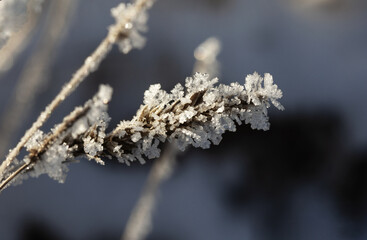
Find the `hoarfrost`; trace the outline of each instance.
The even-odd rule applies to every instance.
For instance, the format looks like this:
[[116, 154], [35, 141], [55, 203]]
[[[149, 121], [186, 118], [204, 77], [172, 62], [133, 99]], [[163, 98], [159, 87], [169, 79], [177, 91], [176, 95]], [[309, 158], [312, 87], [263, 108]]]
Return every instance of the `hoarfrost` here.
[[[28, 176], [35, 177], [45, 174], [54, 179], [64, 183], [68, 169], [66, 162], [70, 159], [74, 158], [80, 154], [81, 148], [89, 159], [94, 159], [98, 163], [103, 164], [103, 161], [98, 157], [103, 150], [103, 145], [106, 134], [107, 125], [110, 119], [107, 113], [107, 103], [111, 100], [112, 88], [106, 85], [101, 85], [98, 92], [91, 100], [87, 101], [83, 107], [76, 107], [74, 111], [64, 118], [63, 122], [55, 126], [51, 132], [46, 134], [39, 130], [34, 135], [26, 144], [27, 151], [36, 152], [36, 155], [32, 155], [25, 157], [24, 162], [32, 163], [31, 167], [28, 172]], [[81, 142], [83, 146], [79, 146]]]
[[150, 7], [151, 3], [141, 12], [139, 8], [132, 4], [121, 3], [116, 7], [111, 9], [111, 14], [115, 19], [118, 24], [122, 24], [124, 29], [124, 34], [121, 35], [117, 43], [119, 47], [120, 51], [121, 51], [125, 54], [135, 48], [140, 49], [144, 47], [146, 40], [140, 33], [147, 31], [147, 27], [146, 24], [148, 19], [148, 15], [146, 10]]
[[119, 158], [121, 162], [126, 163], [137, 160], [141, 161], [144, 157], [150, 159], [160, 156], [159, 143], [167, 141], [176, 143], [180, 150], [184, 150], [189, 145], [196, 147], [209, 148], [211, 144], [219, 144], [222, 138], [222, 134], [227, 131], [236, 131], [236, 124], [241, 124], [243, 120], [246, 124], [250, 124], [252, 129], [268, 130], [270, 125], [268, 121], [267, 110], [270, 106], [270, 102], [281, 111], [285, 108], [276, 100], [282, 97], [282, 92], [273, 82], [272, 76], [266, 73], [263, 79], [257, 72], [247, 76], [245, 84], [234, 83], [226, 85], [213, 86], [218, 82], [217, 78], [210, 79], [208, 74], [195, 73], [194, 76], [186, 79], [186, 90], [178, 83], [170, 93], [161, 89], [160, 83], [153, 85], [144, 93], [144, 103], [137, 112], [136, 116], [130, 121], [123, 121], [108, 135], [108, 139], [112, 140], [106, 150]]
[[27, 151], [31, 151], [32, 149], [36, 149], [40, 147], [41, 144], [44, 139], [44, 134], [41, 130], [37, 130], [33, 136], [29, 139], [25, 145]]
[[78, 107], [48, 134], [38, 131], [26, 144], [27, 150], [33, 153], [23, 161], [33, 164], [29, 176], [38, 176], [45, 173], [54, 179], [63, 182], [68, 169], [65, 163], [69, 159], [82, 155], [99, 163], [104, 164], [102, 157], [114, 157], [127, 165], [136, 160], [143, 164], [148, 159], [153, 159], [161, 156], [160, 144], [167, 141], [175, 143], [180, 150], [185, 150], [189, 145], [206, 149], [212, 144], [219, 144], [222, 139], [222, 135], [227, 131], [236, 131], [236, 126], [244, 122], [250, 125], [252, 129], [268, 130], [269, 126], [267, 110], [271, 104], [281, 110], [285, 109], [277, 100], [282, 97], [282, 91], [274, 84], [271, 74], [265, 74], [264, 78], [256, 73], [247, 76], [244, 85], [233, 83], [229, 85], [220, 84], [216, 87], [217, 78], [210, 79], [208, 74], [195, 73], [192, 77], [186, 78], [185, 89], [181, 84], [177, 84], [170, 93], [162, 90], [160, 84], [153, 85], [144, 93], [144, 103], [131, 121], [123, 121], [110, 133], [106, 134], [107, 125], [110, 119], [107, 113], [107, 103], [111, 100], [112, 88], [102, 84], [97, 94], [82, 107]]
[[65, 181], [66, 175], [68, 171], [68, 167], [64, 163], [68, 157], [68, 147], [65, 143], [60, 145], [56, 143], [49, 147], [47, 151], [43, 154], [40, 160], [36, 162], [33, 166], [33, 170], [29, 172], [29, 176], [33, 177], [37, 177], [43, 174], [47, 174], [49, 177], [62, 183]]

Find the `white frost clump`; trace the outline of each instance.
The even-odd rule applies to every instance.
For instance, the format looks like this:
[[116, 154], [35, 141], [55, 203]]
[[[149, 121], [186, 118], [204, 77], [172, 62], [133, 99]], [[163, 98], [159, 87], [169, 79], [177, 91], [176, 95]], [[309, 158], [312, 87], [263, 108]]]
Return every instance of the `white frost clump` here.
[[[86, 103], [86, 106], [89, 105], [89, 109], [86, 115], [81, 118], [74, 124], [73, 129], [71, 133], [74, 139], [82, 138], [84, 152], [87, 156], [90, 159], [94, 158], [99, 164], [104, 164], [102, 160], [98, 158], [99, 153], [103, 151], [103, 144], [105, 136], [106, 129], [110, 118], [107, 113], [108, 105], [107, 105], [111, 99], [112, 95], [112, 87], [105, 85], [101, 85], [98, 92], [94, 98]], [[86, 129], [82, 132], [81, 129]]]
[[120, 36], [117, 42], [120, 50], [125, 54], [135, 48], [140, 49], [144, 47], [146, 40], [141, 34], [141, 32], [146, 32], [147, 28], [146, 24], [148, 19], [148, 15], [146, 10], [152, 5], [152, 1], [149, 3], [144, 3], [148, 5], [143, 7], [146, 8], [141, 11], [142, 6], [134, 6], [137, 4], [123, 3], [120, 4], [116, 7], [111, 9], [111, 13], [117, 22], [117, 26], [123, 24], [124, 33]]
[[256, 71], [255, 73], [246, 77], [246, 81], [245, 86], [247, 92], [248, 98], [248, 103], [252, 101], [256, 105], [260, 105], [261, 101], [258, 97], [266, 97], [271, 101], [274, 106], [281, 110], [283, 110], [283, 106], [276, 100], [282, 97], [282, 91], [276, 87], [278, 86], [274, 84], [273, 85], [273, 80], [272, 75], [268, 74], [270, 73], [265, 73], [263, 79]]
[[41, 130], [37, 130], [31, 138], [29, 139], [25, 145], [27, 151], [29, 152], [33, 149], [38, 149], [41, 145], [44, 139], [44, 134]]
[[[64, 163], [70, 156], [68, 152], [68, 147], [65, 143], [63, 144], [57, 144], [57, 143], [48, 148], [48, 149], [34, 165], [32, 171], [29, 172], [29, 176], [33, 177], [37, 177], [43, 174], [47, 174], [49, 177], [62, 183], [65, 181], [68, 170], [68, 166]], [[31, 161], [29, 159], [25, 161]]]
[[36, 177], [42, 174], [48, 174], [48, 176], [60, 182], [64, 182], [67, 174], [68, 168], [66, 163], [68, 159], [72, 159], [79, 155], [85, 155], [90, 159], [95, 159], [98, 163], [103, 164], [103, 161], [98, 157], [103, 150], [103, 145], [107, 125], [110, 119], [107, 113], [107, 105], [111, 98], [112, 94], [112, 88], [106, 85], [101, 85], [98, 92], [91, 100], [87, 101], [83, 107], [77, 107], [74, 111], [64, 118], [63, 122], [55, 126], [50, 133], [45, 134], [41, 131], [37, 131], [25, 146], [30, 153], [24, 160], [27, 163], [32, 163], [27, 175], [21, 177], [26, 178], [27, 176]]
[[84, 151], [87, 155], [88, 158], [90, 159], [94, 158], [97, 162], [103, 165], [104, 165], [104, 162], [98, 157], [103, 150], [103, 145], [106, 134], [105, 134], [107, 126], [108, 123], [110, 119], [106, 113], [102, 112], [101, 116], [98, 117], [96, 122], [94, 122], [94, 123], [86, 135], [87, 136], [82, 138]]
[[251, 125], [253, 129], [269, 130], [267, 111], [271, 103], [280, 110], [285, 109], [277, 100], [282, 97], [282, 92], [273, 82], [271, 74], [267, 74], [262, 78], [256, 73], [247, 76], [245, 86], [238, 83], [215, 86], [218, 80], [217, 78], [209, 79], [208, 74], [197, 73], [192, 77], [186, 79], [186, 90], [179, 84], [169, 93], [161, 89], [159, 84], [153, 85], [144, 93], [144, 105], [141, 106], [136, 115], [131, 121], [122, 121], [112, 133], [108, 134], [107, 151], [112, 155], [117, 157], [120, 161], [128, 164], [136, 159], [143, 163], [145, 158], [151, 159], [160, 156], [159, 142], [175, 142], [182, 151], [189, 145], [196, 147], [209, 148], [211, 144], [219, 144], [225, 131], [236, 131], [236, 123], [240, 125], [243, 121]]

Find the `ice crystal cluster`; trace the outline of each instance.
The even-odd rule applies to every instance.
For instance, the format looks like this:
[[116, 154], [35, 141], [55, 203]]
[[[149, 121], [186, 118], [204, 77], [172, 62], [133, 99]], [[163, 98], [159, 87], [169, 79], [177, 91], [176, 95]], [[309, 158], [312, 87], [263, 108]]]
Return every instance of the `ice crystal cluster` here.
[[102, 144], [105, 136], [106, 127], [110, 119], [107, 114], [107, 105], [111, 98], [112, 94], [112, 88], [106, 85], [101, 85], [97, 94], [90, 100], [85, 103], [83, 107], [78, 107], [72, 112], [64, 118], [63, 122], [55, 126], [50, 133], [46, 134], [39, 130], [33, 136], [26, 144], [26, 150], [30, 153], [23, 161], [32, 163], [32, 168], [27, 174], [23, 174], [23, 178], [28, 176], [37, 177], [42, 174], [47, 174], [52, 178], [60, 182], [64, 182], [68, 168], [65, 163], [70, 159], [80, 155], [84, 155], [90, 159], [94, 159], [99, 163], [103, 164], [103, 161], [96, 157], [97, 153], [103, 150]]
[[176, 144], [180, 150], [184, 150], [190, 145], [206, 149], [212, 144], [219, 144], [225, 131], [236, 131], [236, 125], [244, 122], [254, 129], [269, 130], [267, 111], [271, 102], [276, 108], [283, 110], [282, 106], [277, 100], [282, 97], [282, 92], [273, 82], [272, 75], [266, 74], [262, 77], [256, 73], [247, 76], [244, 85], [233, 83], [229, 85], [220, 84], [216, 86], [217, 78], [210, 79], [208, 74], [197, 73], [186, 79], [185, 87], [178, 83], [170, 92], [162, 90], [160, 84], [152, 85], [144, 94], [144, 101], [132, 120], [120, 122], [116, 128], [109, 133], [105, 132], [110, 119], [107, 113], [107, 105], [111, 98], [112, 88], [105, 85], [101, 86], [98, 93], [82, 107], [78, 107], [66, 117], [47, 134], [39, 131], [30, 139], [26, 145], [29, 155], [23, 160], [31, 164], [28, 170], [28, 175], [36, 177], [45, 173], [54, 179], [63, 182], [68, 170], [66, 163], [78, 156], [85, 156], [89, 159], [94, 159], [97, 163], [104, 164], [102, 158], [116, 158], [121, 162], [128, 164], [137, 160], [142, 164], [148, 159], [159, 158], [161, 143], [168, 141]]
[[263, 79], [257, 72], [247, 76], [245, 85], [234, 83], [227, 85], [216, 85], [218, 78], [210, 79], [207, 74], [197, 73], [186, 79], [185, 88], [181, 84], [177, 84], [170, 93], [162, 90], [160, 84], [153, 85], [144, 93], [144, 103], [131, 121], [123, 121], [107, 136], [106, 149], [110, 154], [116, 156], [120, 161], [128, 164], [136, 159], [143, 163], [147, 159], [158, 158], [160, 154], [159, 143], [167, 141], [176, 143], [180, 150], [184, 150], [189, 145], [206, 149], [212, 144], [219, 144], [225, 131], [236, 131], [236, 124], [247, 123], [254, 129], [268, 130], [269, 126], [267, 110], [271, 103], [280, 110], [284, 109], [277, 100], [282, 97], [282, 93], [273, 82], [272, 76], [266, 73]]
[[[147, 3], [143, 3], [148, 6], [140, 6], [139, 4], [123, 3], [120, 4], [116, 7], [111, 9], [111, 14], [115, 19], [117, 24], [112, 27], [122, 27], [118, 24], [122, 24], [125, 31], [117, 42], [120, 50], [125, 54], [135, 48], [140, 49], [144, 47], [146, 40], [141, 34], [141, 32], [146, 32], [147, 28], [146, 24], [148, 19], [148, 15], [146, 10], [150, 8], [153, 1], [148, 1]], [[140, 11], [142, 7], [144, 7], [145, 11]], [[136, 3], [140, 3], [137, 0]]]
[[18, 31], [21, 27], [27, 20], [27, 8], [30, 7], [29, 11], [33, 11], [38, 12], [41, 10], [41, 5], [43, 0], [4, 0], [0, 2], [0, 49], [4, 45], [14, 32]]

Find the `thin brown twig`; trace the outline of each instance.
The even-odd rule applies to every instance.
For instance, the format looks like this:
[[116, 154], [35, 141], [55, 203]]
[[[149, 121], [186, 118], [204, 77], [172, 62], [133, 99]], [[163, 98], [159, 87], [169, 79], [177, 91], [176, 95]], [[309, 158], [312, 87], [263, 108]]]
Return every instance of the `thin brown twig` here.
[[26, 162], [22, 164], [19, 168], [10, 175], [3, 181], [1, 182], [0, 187], [0, 194], [4, 188], [5, 190], [5, 188], [10, 181], [12, 180], [24, 170], [30, 166], [31, 166], [32, 162], [28, 161], [30, 162]]

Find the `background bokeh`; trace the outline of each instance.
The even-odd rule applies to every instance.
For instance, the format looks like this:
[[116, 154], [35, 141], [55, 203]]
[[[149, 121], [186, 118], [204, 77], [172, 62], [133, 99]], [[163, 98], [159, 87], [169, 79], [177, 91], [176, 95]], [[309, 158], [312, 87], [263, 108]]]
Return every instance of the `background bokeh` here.
[[[110, 106], [111, 128], [121, 120], [131, 118], [142, 102], [144, 92], [152, 83], [160, 83], [167, 91], [191, 74], [194, 61], [193, 50], [208, 37], [216, 35], [222, 42], [220, 83], [244, 82], [245, 76], [255, 71], [271, 73], [285, 95], [281, 101], [286, 110], [282, 112], [270, 110], [271, 129], [267, 132], [251, 130], [248, 126], [239, 126], [237, 132], [225, 134], [222, 143], [207, 150], [191, 149], [179, 155], [175, 171], [169, 180], [162, 185], [153, 220], [153, 229], [147, 239], [189, 239], [193, 240], [210, 239], [279, 239], [322, 240], [367, 239], [367, 80], [367, 1], [360, 0], [158, 0], [150, 12], [146, 47], [142, 50], [135, 50], [123, 56], [116, 47], [100, 66], [55, 112], [43, 129], [49, 129], [76, 106], [93, 96], [101, 83], [110, 84], [115, 90]], [[127, 166], [110, 162], [104, 167], [80, 158], [80, 163], [72, 164], [65, 184], [59, 184], [45, 176], [25, 181], [22, 185], [8, 188], [0, 194], [0, 239], [86, 239], [90, 240], [119, 239], [131, 211], [139, 196], [151, 164]], [[66, 37], [55, 55], [55, 60], [50, 69], [47, 83], [43, 85], [36, 97], [36, 104], [22, 121], [23, 125], [9, 142], [11, 148], [31, 124], [107, 33], [107, 27], [114, 22], [108, 11], [120, 1], [80, 0]], [[37, 43], [37, 30], [29, 45], [12, 68], [0, 77], [0, 117], [8, 114], [5, 110], [22, 68]]]

